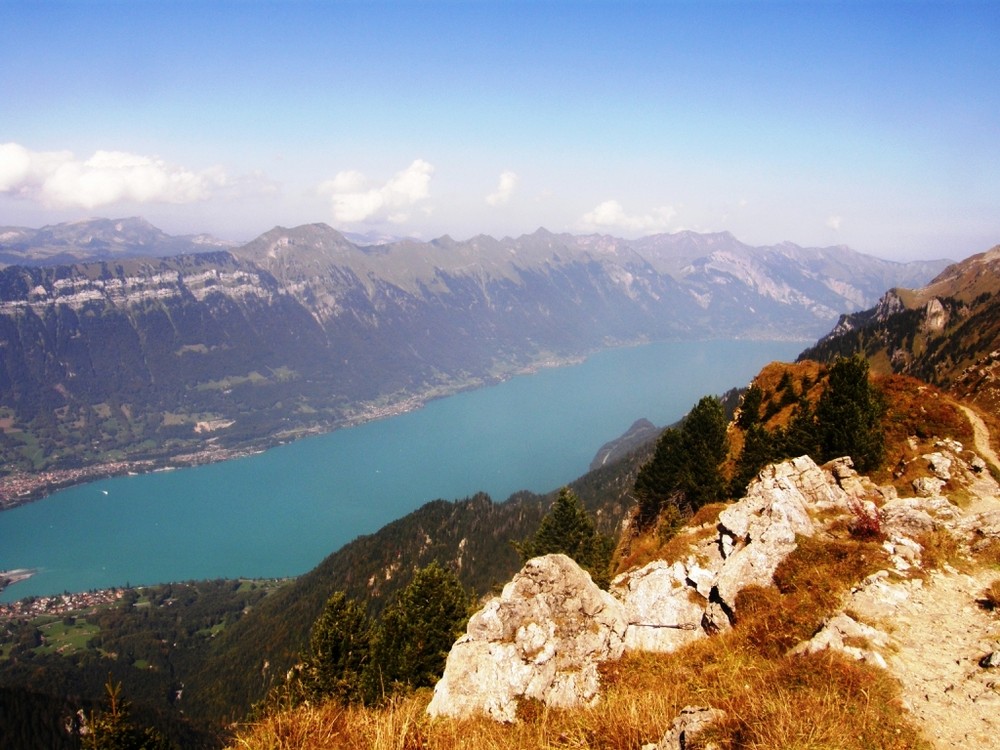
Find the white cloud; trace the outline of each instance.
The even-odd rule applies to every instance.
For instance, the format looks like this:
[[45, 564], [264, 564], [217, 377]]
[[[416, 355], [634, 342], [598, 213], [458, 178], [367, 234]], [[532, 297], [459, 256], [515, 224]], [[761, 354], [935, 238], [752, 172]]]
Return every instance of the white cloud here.
[[674, 208], [669, 206], [659, 207], [644, 215], [631, 215], [626, 213], [622, 205], [616, 200], [608, 200], [603, 202], [582, 217], [582, 223], [585, 229], [592, 231], [606, 229], [622, 230], [630, 232], [657, 232], [667, 230], [671, 219], [677, 214]]
[[486, 197], [486, 202], [492, 206], [498, 206], [508, 203], [518, 183], [519, 178], [515, 172], [507, 170], [501, 173], [496, 191]]
[[89, 209], [121, 202], [155, 203], [188, 203], [207, 199], [215, 190], [226, 186], [229, 181], [224, 171], [218, 167], [196, 171], [170, 164], [158, 158], [117, 151], [97, 151], [88, 160], [79, 160], [70, 151], [48, 152], [35, 152], [15, 143], [0, 144], [0, 191], [53, 206], [69, 206]]
[[842, 221], [842, 217], [838, 215], [831, 215], [826, 221], [826, 225], [827, 227], [836, 231], [841, 228]]
[[12, 192], [28, 181], [32, 171], [31, 156], [25, 148], [15, 143], [0, 144], [0, 192]]
[[435, 167], [421, 159], [417, 159], [405, 169], [397, 173], [382, 186], [371, 187], [362, 173], [353, 170], [343, 171], [317, 188], [319, 193], [330, 199], [335, 222], [348, 224], [366, 221], [386, 220], [392, 223], [401, 223], [408, 220], [410, 208], [429, 197], [429, 182]]

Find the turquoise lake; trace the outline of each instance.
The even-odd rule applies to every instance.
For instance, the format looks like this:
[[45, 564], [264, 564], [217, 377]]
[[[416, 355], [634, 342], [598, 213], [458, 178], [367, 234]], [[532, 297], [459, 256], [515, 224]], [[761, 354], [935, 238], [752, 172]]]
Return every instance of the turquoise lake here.
[[807, 342], [712, 341], [656, 344], [600, 352], [578, 365], [543, 370], [493, 386], [434, 401], [420, 410], [284, 445], [256, 455], [207, 466], [105, 480], [64, 490], [40, 501], [0, 513], [0, 569], [35, 568], [36, 576], [7, 588], [0, 600], [115, 586], [222, 577], [279, 577], [302, 574], [354, 537], [372, 532], [433, 499], [459, 499], [483, 490], [499, 501], [521, 489], [547, 493], [583, 474], [601, 445], [621, 435], [640, 417], [664, 426], [677, 420], [701, 397], [744, 385], [770, 360], [792, 361]]

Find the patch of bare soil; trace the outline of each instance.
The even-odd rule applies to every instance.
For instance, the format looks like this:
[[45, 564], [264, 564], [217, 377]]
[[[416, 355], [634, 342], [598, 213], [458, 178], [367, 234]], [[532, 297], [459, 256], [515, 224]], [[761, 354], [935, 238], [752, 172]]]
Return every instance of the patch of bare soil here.
[[882, 600], [883, 604], [894, 600], [882, 618], [890, 637], [886, 657], [889, 669], [901, 682], [904, 704], [921, 725], [927, 738], [940, 748], [976, 748], [997, 747], [1000, 742], [1000, 667], [981, 667], [981, 662], [995, 651], [1000, 651], [1000, 617], [984, 610], [975, 603], [989, 583], [998, 576], [995, 571], [980, 571], [971, 575], [947, 570], [933, 573], [922, 583], [918, 580], [896, 585], [895, 596]]

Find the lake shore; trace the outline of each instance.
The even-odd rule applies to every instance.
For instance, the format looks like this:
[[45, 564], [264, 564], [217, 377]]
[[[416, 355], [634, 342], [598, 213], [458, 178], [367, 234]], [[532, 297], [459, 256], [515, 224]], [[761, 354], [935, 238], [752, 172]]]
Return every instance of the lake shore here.
[[578, 364], [586, 360], [586, 355], [561, 357], [549, 356], [531, 364], [489, 377], [436, 386], [416, 394], [395, 394], [381, 401], [358, 404], [335, 421], [292, 427], [236, 445], [220, 445], [217, 435], [206, 439], [203, 448], [191, 451], [192, 444], [176, 452], [148, 458], [121, 459], [65, 469], [51, 469], [34, 472], [14, 471], [0, 479], [0, 512], [42, 499], [62, 489], [115, 477], [186, 468], [245, 457], [310, 436], [320, 435], [382, 419], [394, 417], [420, 409], [432, 401], [467, 391], [499, 384], [519, 375], [533, 374], [542, 370]]
[[[318, 436], [235, 460], [176, 471], [146, 471], [139, 475], [74, 487], [0, 515], [0, 569], [37, 567], [40, 574], [0, 595], [0, 599], [106, 588], [117, 585], [214, 578], [291, 576], [303, 574], [351, 539], [372, 532], [431, 501], [457, 499], [485, 493], [500, 502], [519, 491], [546, 493], [584, 474], [600, 447], [642, 416], [659, 425], [674, 422], [702, 396], [749, 380], [766, 362], [787, 357], [798, 345], [752, 342], [687, 342], [623, 348], [599, 353], [577, 367], [552, 368], [488, 388], [479, 388], [417, 408], [413, 399], [394, 409], [409, 413]], [[188, 457], [193, 462], [227, 454], [213, 453]]]

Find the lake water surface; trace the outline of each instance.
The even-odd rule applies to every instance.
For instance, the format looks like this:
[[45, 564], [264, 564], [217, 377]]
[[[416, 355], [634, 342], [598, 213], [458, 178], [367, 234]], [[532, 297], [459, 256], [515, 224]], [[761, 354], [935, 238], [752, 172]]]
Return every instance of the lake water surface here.
[[519, 489], [548, 492], [584, 474], [600, 445], [624, 433], [635, 420], [644, 417], [661, 426], [677, 421], [700, 397], [744, 385], [770, 360], [792, 361], [807, 342], [712, 341], [656, 344], [600, 352], [579, 365], [544, 370], [494, 386], [438, 400], [417, 411], [299, 441], [252, 456], [206, 466], [98, 481], [58, 492], [49, 498], [0, 513], [0, 569], [36, 568], [39, 574], [2, 592], [1, 600], [122, 585], [223, 577], [280, 577], [304, 573], [351, 539], [373, 531], [435, 498], [458, 499], [482, 490], [500, 501]]

